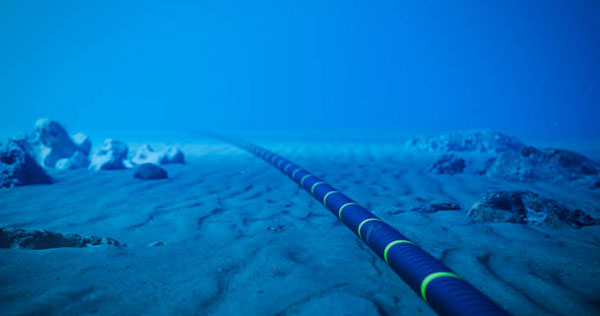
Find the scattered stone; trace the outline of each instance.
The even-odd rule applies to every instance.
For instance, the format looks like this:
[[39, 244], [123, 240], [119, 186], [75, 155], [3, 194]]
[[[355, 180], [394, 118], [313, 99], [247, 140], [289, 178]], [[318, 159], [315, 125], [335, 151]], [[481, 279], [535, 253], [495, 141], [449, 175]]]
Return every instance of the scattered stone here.
[[498, 157], [490, 161], [485, 173], [490, 176], [515, 181], [525, 182], [546, 181], [550, 182], [554, 181], [563, 180], [570, 182], [576, 181], [581, 182], [592, 188], [600, 180], [599, 176], [600, 164], [580, 154], [570, 151], [550, 148], [546, 149], [538, 149], [530, 146], [526, 146], [518, 150], [512, 150], [504, 152]]
[[11, 140], [7, 140], [3, 142], [0, 142], [0, 187], [10, 187], [34, 184], [46, 184], [52, 182], [51, 178], [47, 175], [45, 171], [17, 141]]
[[164, 246], [164, 243], [161, 241], [156, 241], [154, 242], [150, 242], [152, 243], [148, 244], [148, 247], [160, 247]]
[[524, 144], [517, 139], [495, 131], [467, 131], [460, 133], [453, 133], [443, 134], [436, 136], [418, 136], [408, 141], [406, 145], [408, 149], [414, 149], [423, 151], [438, 152], [479, 152], [486, 153], [503, 152], [507, 150], [519, 150]]
[[430, 169], [430, 172], [437, 174], [448, 174], [452, 175], [453, 174], [462, 173], [466, 166], [466, 163], [464, 159], [456, 156], [453, 154], [445, 154], [440, 157], [433, 165]]
[[595, 219], [584, 212], [580, 210], [571, 211], [566, 207], [551, 199], [542, 198], [537, 194], [530, 191], [495, 191], [488, 193], [469, 210], [468, 215], [476, 222], [506, 222], [524, 224], [532, 224], [555, 228], [568, 227], [573, 227], [578, 228], [583, 226], [600, 225], [600, 219]]
[[151, 145], [146, 144], [141, 147], [137, 150], [132, 162], [136, 164], [152, 163], [155, 164], [181, 164], [185, 163], [184, 155], [180, 148], [175, 146], [169, 146], [165, 148], [162, 152], [155, 151]]
[[96, 151], [96, 152], [91, 158], [91, 163], [89, 167], [92, 170], [98, 171], [101, 170], [109, 170], [126, 169], [128, 166], [128, 162], [126, 161], [128, 152], [128, 148], [126, 144], [120, 141], [112, 139], [106, 139], [104, 142], [102, 147]]
[[461, 209], [459, 205], [455, 203], [449, 202], [445, 203], [434, 203], [424, 207], [419, 207], [411, 209], [411, 211], [417, 211], [423, 213], [434, 213], [440, 211], [454, 211], [459, 210]]
[[166, 171], [160, 167], [154, 164], [150, 163], [145, 163], [138, 166], [135, 170], [134, 174], [134, 178], [145, 180], [152, 180], [165, 179], [169, 177]]
[[46, 249], [66, 247], [72, 247], [76, 248], [100, 245], [110, 245], [119, 246], [120, 244], [116, 239], [100, 237], [95, 236], [87, 237], [83, 237], [77, 234], [71, 234], [65, 235], [58, 233], [43, 231], [30, 231], [22, 229], [18, 229], [0, 228], [0, 248], [21, 248], [38, 250], [42, 249]]
[[286, 226], [284, 225], [280, 224], [276, 226], [268, 226], [267, 230], [268, 229], [270, 231], [276, 232], [281, 230]]

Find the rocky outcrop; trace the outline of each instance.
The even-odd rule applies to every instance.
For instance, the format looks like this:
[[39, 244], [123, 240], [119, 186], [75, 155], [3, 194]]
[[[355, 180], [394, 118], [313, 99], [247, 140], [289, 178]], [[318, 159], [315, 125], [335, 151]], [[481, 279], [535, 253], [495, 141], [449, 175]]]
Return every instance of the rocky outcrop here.
[[62, 161], [60, 169], [86, 168], [89, 164], [88, 155], [91, 148], [91, 142], [84, 134], [75, 134], [73, 140], [68, 134], [65, 128], [55, 121], [47, 119], [39, 119], [35, 125], [35, 130], [33, 134], [20, 136], [16, 140], [22, 148], [26, 150], [43, 169], [51, 169], [56, 168], [59, 161]]
[[466, 163], [464, 159], [456, 156], [453, 154], [445, 154], [440, 157], [432, 166], [429, 171], [436, 174], [453, 174], [462, 173], [466, 166]]
[[542, 198], [537, 194], [530, 191], [496, 191], [487, 193], [480, 201], [476, 202], [468, 212], [468, 216], [472, 218], [474, 222], [504, 222], [524, 224], [532, 224], [555, 228], [568, 227], [573, 227], [578, 228], [583, 226], [600, 225], [600, 220], [593, 218], [581, 210], [577, 210], [571, 211], [566, 207], [551, 199]]
[[517, 139], [495, 131], [465, 131], [467, 132], [442, 134], [435, 136], [421, 136], [413, 138], [407, 142], [406, 147], [410, 149], [434, 152], [470, 152], [493, 153], [503, 152], [509, 150], [519, 150], [524, 144]]
[[47, 175], [45, 171], [21, 145], [16, 140], [7, 140], [0, 143], [0, 187], [9, 187], [36, 184], [41, 184], [52, 183], [51, 178]]
[[137, 166], [134, 173], [134, 178], [145, 180], [152, 180], [165, 179], [169, 177], [166, 171], [160, 167], [154, 164], [148, 163], [144, 163], [144, 164]]
[[538, 149], [530, 146], [526, 146], [518, 150], [514, 150], [506, 151], [496, 158], [489, 161], [488, 166], [485, 173], [490, 176], [515, 181], [525, 182], [544, 181], [549, 182], [561, 180], [572, 182], [579, 182], [584, 184], [593, 188], [600, 179], [600, 164], [580, 154], [570, 151], [550, 148], [546, 149]]
[[159, 152], [155, 151], [151, 145], [146, 144], [140, 147], [136, 152], [132, 161], [133, 163], [138, 164], [150, 163], [155, 164], [181, 164], [185, 163], [185, 159], [183, 151], [179, 147], [175, 146], [170, 146], [166, 147], [163, 151]]
[[[62, 159], [71, 159], [78, 151], [84, 155], [78, 155], [79, 157], [83, 156], [87, 158], [87, 154], [85, 151], [89, 152], [88, 145], [91, 149], [91, 143], [87, 144], [85, 140], [81, 140], [83, 148], [72, 140], [65, 129], [57, 122], [48, 119], [41, 119], [36, 122], [34, 135], [30, 143], [29, 149], [40, 165], [45, 168], [55, 168], [57, 162]], [[87, 167], [87, 163], [85, 165], [81, 167]]]
[[103, 144], [92, 156], [89, 168], [96, 171], [103, 170], [110, 170], [125, 169], [130, 167], [130, 163], [127, 161], [128, 149], [127, 145], [123, 142], [112, 139], [106, 139]]
[[43, 231], [30, 231], [22, 229], [18, 229], [0, 228], [0, 248], [21, 248], [38, 250], [45, 249], [68, 247], [78, 248], [83, 247], [101, 245], [110, 245], [119, 246], [120, 244], [117, 240], [110, 238], [106, 238], [93, 236], [89, 237], [83, 237], [77, 234], [65, 235], [58, 233]]

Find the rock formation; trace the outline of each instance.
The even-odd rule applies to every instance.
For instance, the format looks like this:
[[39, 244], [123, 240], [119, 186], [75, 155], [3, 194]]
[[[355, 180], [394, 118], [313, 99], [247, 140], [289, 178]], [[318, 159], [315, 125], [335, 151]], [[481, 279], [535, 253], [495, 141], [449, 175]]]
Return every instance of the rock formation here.
[[468, 215], [476, 222], [506, 222], [524, 224], [532, 224], [556, 228], [572, 226], [578, 228], [582, 226], [599, 225], [600, 220], [593, 218], [581, 210], [577, 210], [571, 211], [566, 207], [551, 199], [542, 198], [537, 194], [530, 191], [496, 191], [488, 193], [468, 211]]
[[77, 234], [65, 235], [58, 233], [43, 231], [30, 231], [22, 229], [18, 229], [0, 228], [0, 248], [14, 248], [16, 247], [35, 250], [68, 247], [72, 247], [76, 248], [106, 244], [109, 245], [119, 246], [120, 244], [117, 240], [110, 238], [105, 238], [93, 236], [89, 237], [83, 237]]
[[464, 159], [456, 156], [453, 154], [445, 154], [440, 157], [432, 166], [429, 171], [438, 174], [453, 174], [462, 173], [466, 166], [466, 163]]
[[9, 187], [33, 184], [39, 184], [52, 183], [51, 179], [44, 170], [22, 146], [16, 140], [7, 140], [0, 143], [0, 187]]
[[530, 146], [526, 146], [518, 150], [513, 150], [507, 151], [501, 154], [496, 158], [490, 160], [485, 173], [490, 176], [514, 181], [527, 182], [542, 181], [551, 182], [561, 180], [572, 182], [580, 182], [593, 188], [600, 179], [600, 164], [580, 154], [574, 152], [552, 148], [546, 149], [538, 149]]

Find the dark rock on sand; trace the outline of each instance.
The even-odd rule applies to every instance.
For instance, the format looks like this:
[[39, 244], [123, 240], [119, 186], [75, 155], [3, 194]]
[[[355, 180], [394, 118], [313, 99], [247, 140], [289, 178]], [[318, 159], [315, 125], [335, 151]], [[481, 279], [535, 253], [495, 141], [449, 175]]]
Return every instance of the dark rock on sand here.
[[488, 193], [469, 210], [468, 215], [476, 222], [506, 222], [524, 224], [534, 224], [548, 227], [557, 228], [570, 226], [577, 228], [584, 226], [596, 225], [600, 225], [600, 220], [593, 218], [584, 212], [580, 210], [571, 211], [566, 207], [551, 199], [542, 198], [537, 194], [530, 191], [497, 191]]
[[495, 131], [465, 131], [467, 132], [442, 134], [435, 136], [419, 136], [412, 139], [407, 142], [407, 148], [425, 151], [436, 152], [479, 152], [486, 153], [503, 152], [509, 150], [519, 150], [524, 144], [517, 139]]
[[453, 154], [445, 154], [440, 157], [433, 165], [430, 169], [430, 172], [437, 174], [453, 174], [462, 173], [466, 166], [466, 163], [464, 159], [456, 156]]
[[146, 163], [141, 165], [136, 168], [134, 174], [134, 178], [145, 180], [150, 180], [165, 179], [169, 177], [166, 171], [160, 167], [154, 164]]
[[74, 247], [76, 248], [90, 246], [101, 245], [105, 244], [119, 246], [119, 242], [117, 240], [110, 238], [105, 238], [93, 236], [89, 237], [83, 237], [77, 234], [65, 235], [58, 233], [43, 231], [29, 231], [22, 229], [16, 229], [0, 228], [0, 248], [10, 248], [17, 247], [35, 250], [66, 247]]
[[580, 154], [570, 151], [550, 148], [546, 149], [538, 149], [530, 146], [526, 146], [518, 150], [507, 151], [491, 161], [485, 173], [490, 176], [516, 181], [524, 182], [565, 180], [570, 182], [575, 181], [580, 181], [591, 187], [600, 180], [599, 176], [600, 164]]
[[0, 143], [0, 187], [9, 187], [33, 184], [41, 184], [52, 183], [51, 179], [44, 170], [18, 142], [13, 140], [7, 140]]
[[447, 203], [434, 203], [424, 207], [420, 207], [411, 209], [411, 211], [417, 211], [423, 213], [434, 213], [440, 211], [453, 211], [460, 210], [460, 206], [458, 204], [450, 202], [445, 202]]
[[92, 155], [91, 160], [90, 169], [95, 171], [102, 170], [110, 170], [125, 169], [130, 166], [128, 160], [127, 162], [128, 148], [124, 142], [112, 139], [106, 139], [103, 144], [104, 145]]

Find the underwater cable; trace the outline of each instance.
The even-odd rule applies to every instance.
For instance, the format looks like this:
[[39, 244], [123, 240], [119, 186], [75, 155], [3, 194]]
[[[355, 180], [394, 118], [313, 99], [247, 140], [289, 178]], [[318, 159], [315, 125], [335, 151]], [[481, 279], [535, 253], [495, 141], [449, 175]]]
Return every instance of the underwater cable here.
[[212, 136], [229, 142], [244, 149], [269, 163], [291, 178], [320, 202], [336, 216], [380, 257], [428, 304], [440, 315], [448, 316], [469, 315], [509, 315], [506, 311], [443, 264], [393, 228], [360, 205], [322, 180], [301, 167], [286, 159], [251, 143], [218, 137]]

